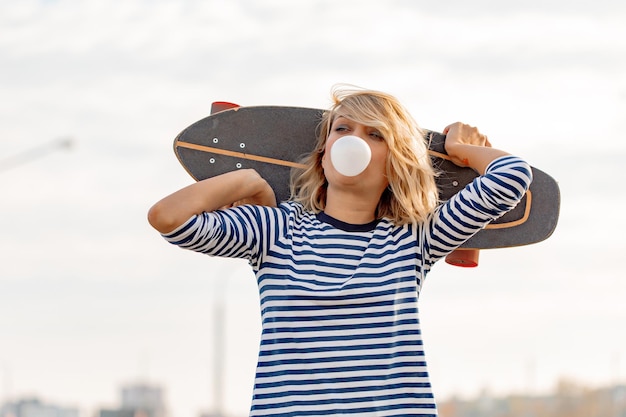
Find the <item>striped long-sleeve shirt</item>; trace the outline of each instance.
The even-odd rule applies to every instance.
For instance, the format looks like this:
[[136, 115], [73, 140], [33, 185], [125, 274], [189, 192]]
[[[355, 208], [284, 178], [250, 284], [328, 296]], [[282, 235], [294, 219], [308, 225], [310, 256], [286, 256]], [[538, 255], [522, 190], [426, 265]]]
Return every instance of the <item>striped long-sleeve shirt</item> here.
[[262, 333], [250, 416], [433, 416], [437, 414], [423, 350], [417, 302], [424, 279], [431, 266], [493, 220], [514, 207], [523, 196], [531, 181], [531, 168], [517, 157], [508, 156], [492, 161], [485, 174], [436, 209], [425, 223], [396, 226], [384, 218], [367, 225], [353, 225], [341, 222], [322, 213], [310, 213], [294, 202], [283, 203], [276, 208], [246, 206], [194, 216], [164, 238], [184, 248], [212, 255], [247, 259], [253, 268], [258, 284], [262, 322]]

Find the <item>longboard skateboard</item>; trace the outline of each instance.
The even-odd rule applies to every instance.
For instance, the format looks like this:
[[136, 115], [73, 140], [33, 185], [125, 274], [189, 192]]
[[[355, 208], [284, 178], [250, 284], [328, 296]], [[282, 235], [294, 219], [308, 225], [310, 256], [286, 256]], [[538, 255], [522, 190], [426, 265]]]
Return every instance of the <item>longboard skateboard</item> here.
[[[226, 102], [215, 102], [210, 115], [192, 124], [181, 132], [174, 140], [174, 151], [181, 164], [196, 181], [246, 167], [254, 169], [273, 187], [278, 203], [289, 198], [289, 181], [291, 169], [301, 167], [298, 160], [313, 149], [316, 139], [317, 128], [324, 110], [300, 107], [260, 106], [240, 107]], [[533, 244], [547, 239], [555, 230], [560, 210], [560, 192], [557, 182], [543, 171], [532, 166], [533, 180], [527, 193], [515, 208], [490, 224], [462, 245], [460, 249], [482, 249], [505, 248]], [[445, 135], [428, 130], [426, 137], [434, 166], [443, 173], [436, 179], [441, 200], [447, 200], [473, 180], [478, 174], [470, 168], [459, 167], [450, 161], [444, 149]], [[477, 260], [459, 258], [455, 264], [469, 263], [463, 266], [475, 266]]]

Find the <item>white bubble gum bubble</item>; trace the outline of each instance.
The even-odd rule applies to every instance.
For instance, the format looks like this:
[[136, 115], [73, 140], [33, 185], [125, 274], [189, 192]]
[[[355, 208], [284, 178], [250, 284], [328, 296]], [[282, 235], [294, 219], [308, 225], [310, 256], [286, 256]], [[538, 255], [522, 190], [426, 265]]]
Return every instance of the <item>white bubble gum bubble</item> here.
[[357, 176], [365, 170], [369, 164], [371, 159], [371, 150], [367, 143], [362, 139], [356, 136], [343, 136], [332, 145], [330, 152], [330, 159], [335, 169], [341, 174], [345, 176]]

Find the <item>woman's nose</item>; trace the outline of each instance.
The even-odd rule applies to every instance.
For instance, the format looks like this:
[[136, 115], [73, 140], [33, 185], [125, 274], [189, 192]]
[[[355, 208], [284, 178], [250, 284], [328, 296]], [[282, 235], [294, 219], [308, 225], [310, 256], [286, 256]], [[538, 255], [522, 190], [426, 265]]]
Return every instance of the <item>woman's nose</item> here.
[[352, 135], [360, 137], [362, 139], [366, 139], [368, 135], [366, 129], [363, 127], [359, 127], [355, 128], [352, 134]]

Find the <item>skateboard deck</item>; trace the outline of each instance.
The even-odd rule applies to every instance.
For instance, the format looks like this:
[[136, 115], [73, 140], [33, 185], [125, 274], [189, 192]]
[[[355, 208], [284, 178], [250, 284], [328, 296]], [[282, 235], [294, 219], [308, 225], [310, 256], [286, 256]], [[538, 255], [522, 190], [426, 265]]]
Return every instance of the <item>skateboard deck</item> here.
[[[181, 164], [196, 181], [246, 167], [254, 169], [273, 187], [278, 203], [289, 198], [289, 181], [291, 169], [300, 167], [299, 160], [313, 149], [316, 139], [317, 128], [324, 110], [303, 107], [259, 106], [240, 107], [222, 102], [215, 102], [211, 115], [192, 124], [181, 132], [174, 140], [174, 151]], [[558, 220], [560, 205], [560, 192], [557, 182], [542, 170], [532, 167], [533, 181], [528, 192], [514, 209], [490, 224], [462, 245], [461, 249], [481, 249], [504, 248], [532, 244], [545, 240], [553, 233]], [[473, 180], [478, 174], [470, 168], [459, 167], [450, 161], [444, 149], [445, 135], [432, 131], [426, 131], [429, 150], [434, 166], [443, 173], [436, 179], [441, 200], [447, 200]]]

